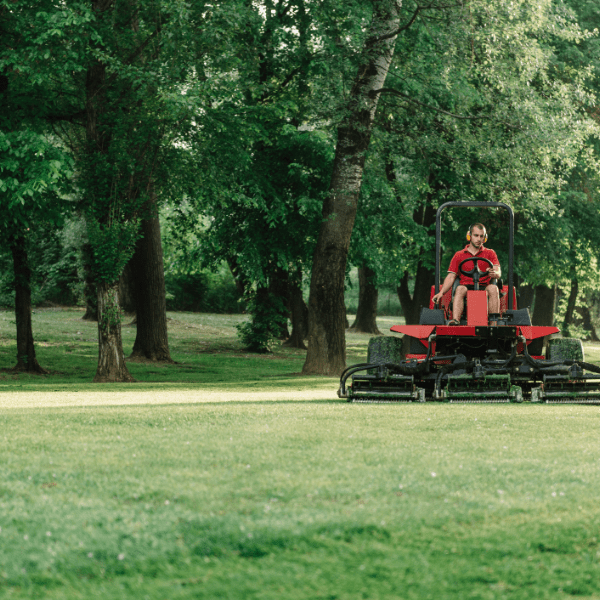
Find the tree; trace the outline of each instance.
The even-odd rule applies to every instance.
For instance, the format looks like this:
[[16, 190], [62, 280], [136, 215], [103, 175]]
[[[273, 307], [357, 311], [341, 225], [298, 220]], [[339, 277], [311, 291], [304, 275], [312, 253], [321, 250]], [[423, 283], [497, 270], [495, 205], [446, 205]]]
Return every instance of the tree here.
[[13, 256], [17, 334], [17, 370], [45, 372], [36, 359], [31, 320], [31, 271], [27, 254], [27, 239], [32, 231], [42, 223], [57, 226], [73, 206], [64, 199], [69, 190], [68, 182], [72, 174], [72, 161], [44, 118], [47, 114], [49, 97], [47, 87], [57, 70], [50, 68], [51, 55], [57, 48], [51, 36], [40, 35], [37, 25], [44, 20], [45, 10], [52, 4], [43, 0], [33, 9], [26, 3], [4, 1], [0, 3], [0, 147], [0, 206], [3, 218], [0, 222], [0, 234], [10, 247]]
[[314, 255], [309, 300], [309, 330], [307, 358], [303, 368], [305, 374], [318, 373], [338, 376], [345, 367], [345, 327], [344, 282], [347, 255], [356, 213], [365, 161], [365, 154], [368, 149], [380, 92], [383, 87], [393, 57], [395, 41], [399, 25], [399, 6], [395, 0], [374, 1], [372, 19], [361, 55], [362, 60], [350, 94], [345, 116], [339, 126], [335, 157], [329, 193], [323, 205], [323, 218]]
[[13, 256], [14, 270], [15, 304], [15, 315], [17, 334], [17, 363], [13, 370], [17, 371], [44, 374], [48, 372], [38, 364], [34, 344], [32, 326], [31, 295], [31, 273], [28, 262], [25, 237], [23, 234], [18, 234], [9, 240]]
[[[165, 6], [160, 2], [139, 3], [134, 0], [117, 4], [107, 0], [93, 0], [95, 34], [89, 48], [85, 87], [86, 94], [84, 151], [77, 154], [81, 178], [82, 197], [93, 254], [93, 269], [98, 291], [99, 359], [95, 381], [130, 381], [131, 377], [125, 364], [121, 336], [121, 319], [118, 301], [118, 281], [124, 267], [137, 249], [144, 262], [137, 267], [147, 277], [140, 283], [138, 278], [138, 335], [133, 354], [161, 360], [170, 360], [167, 343], [164, 282], [156, 206], [156, 198], [170, 186], [169, 179], [178, 179], [177, 169], [171, 169], [182, 152], [174, 143], [191, 122], [193, 103], [181, 103], [181, 90], [187, 73], [193, 68], [191, 54], [180, 59], [180, 42], [187, 44], [190, 39], [189, 19], [195, 24], [203, 11], [190, 12], [184, 5]], [[145, 239], [138, 243], [142, 230]]]

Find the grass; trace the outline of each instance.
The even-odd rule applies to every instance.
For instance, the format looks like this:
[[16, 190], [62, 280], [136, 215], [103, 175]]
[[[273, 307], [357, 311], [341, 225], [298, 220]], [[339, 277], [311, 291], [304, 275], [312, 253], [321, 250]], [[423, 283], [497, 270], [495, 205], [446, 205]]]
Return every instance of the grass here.
[[[337, 400], [335, 379], [299, 376], [304, 354], [280, 348], [272, 357], [249, 356], [238, 346], [233, 325], [239, 317], [173, 314], [169, 322], [172, 353], [179, 364], [163, 367], [129, 364], [139, 382], [131, 385], [90, 385], [95, 369], [95, 325], [81, 322], [77, 311], [37, 311], [34, 320], [40, 362], [53, 373], [46, 377], [25, 377], [3, 372], [0, 387], [0, 598], [288, 599], [481, 599], [600, 598], [600, 512], [596, 495], [600, 485], [600, 407], [516, 405], [354, 405]], [[0, 313], [0, 369], [13, 365], [14, 356], [9, 312]], [[363, 360], [368, 336], [352, 335], [347, 339], [353, 361]], [[597, 362], [600, 354], [597, 346], [586, 346], [587, 359]], [[131, 328], [125, 335], [129, 348], [134, 338]], [[394, 321], [381, 320], [382, 331]]]

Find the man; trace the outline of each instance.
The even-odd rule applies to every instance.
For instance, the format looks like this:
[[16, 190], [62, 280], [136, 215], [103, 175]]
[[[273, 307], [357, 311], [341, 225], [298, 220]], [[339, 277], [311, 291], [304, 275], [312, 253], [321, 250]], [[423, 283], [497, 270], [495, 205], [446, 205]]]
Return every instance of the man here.
[[[443, 295], [452, 288], [454, 282], [459, 272], [458, 267], [463, 260], [475, 256], [488, 259], [492, 263], [493, 268], [481, 261], [473, 262], [466, 262], [462, 267], [464, 271], [470, 271], [474, 268], [478, 268], [482, 273], [479, 280], [479, 289], [485, 289], [488, 301], [488, 311], [490, 318], [490, 325], [495, 326], [499, 317], [500, 307], [499, 288], [495, 285], [490, 285], [490, 279], [497, 279], [501, 277], [501, 270], [496, 253], [492, 250], [485, 247], [484, 243], [487, 239], [486, 229], [480, 222], [470, 226], [467, 236], [468, 244], [463, 250], [457, 252], [452, 259], [447, 275], [440, 290], [432, 299], [439, 304]], [[456, 290], [453, 302], [453, 318], [448, 325], [459, 325], [464, 308], [465, 297], [468, 289], [474, 289], [473, 279], [460, 273], [460, 284]]]

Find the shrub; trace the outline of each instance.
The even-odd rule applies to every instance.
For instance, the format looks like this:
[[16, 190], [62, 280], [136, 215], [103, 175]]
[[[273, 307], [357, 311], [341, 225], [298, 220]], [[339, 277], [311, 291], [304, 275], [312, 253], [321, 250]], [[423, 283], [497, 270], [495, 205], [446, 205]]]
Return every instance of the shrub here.
[[247, 351], [259, 353], [267, 353], [271, 352], [282, 330], [287, 327], [287, 310], [281, 299], [263, 288], [257, 291], [253, 290], [247, 294], [247, 308], [252, 317], [250, 321], [237, 326], [239, 336]]

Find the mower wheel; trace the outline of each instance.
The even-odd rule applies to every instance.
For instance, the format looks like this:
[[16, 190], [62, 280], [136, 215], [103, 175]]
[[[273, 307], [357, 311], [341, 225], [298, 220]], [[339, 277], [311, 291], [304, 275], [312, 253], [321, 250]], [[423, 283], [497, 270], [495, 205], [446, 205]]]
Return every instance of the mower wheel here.
[[402, 351], [402, 338], [389, 336], [372, 337], [369, 341], [367, 362], [372, 364], [385, 363], [400, 363], [404, 358]]
[[553, 338], [548, 341], [546, 356], [548, 361], [578, 360], [583, 361], [584, 359], [584, 352], [581, 340], [574, 338]]

